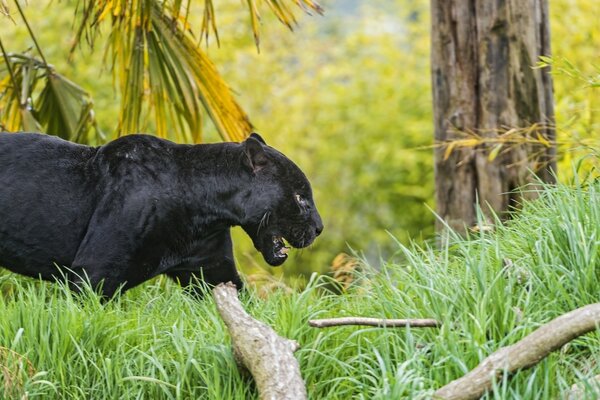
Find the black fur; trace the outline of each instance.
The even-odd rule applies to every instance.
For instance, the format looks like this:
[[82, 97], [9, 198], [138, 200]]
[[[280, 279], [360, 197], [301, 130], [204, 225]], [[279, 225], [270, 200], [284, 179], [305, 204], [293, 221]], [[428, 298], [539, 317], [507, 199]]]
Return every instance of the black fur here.
[[112, 296], [120, 286], [124, 291], [162, 273], [188, 286], [200, 277], [210, 285], [231, 281], [240, 288], [242, 283], [234, 265], [230, 227], [240, 224], [270, 265], [281, 265], [288, 255], [277, 251], [283, 243], [276, 238], [283, 237], [294, 247], [304, 247], [311, 244], [324, 227], [314, 204], [310, 184], [299, 168], [281, 153], [266, 145], [260, 136], [253, 134], [245, 142], [198, 145], [181, 145], [146, 135], [130, 135], [96, 148], [75, 144], [48, 135], [0, 133], [0, 264], [14, 272], [47, 280], [66, 278], [73, 289], [78, 291], [82, 279], [86, 279], [106, 296]]

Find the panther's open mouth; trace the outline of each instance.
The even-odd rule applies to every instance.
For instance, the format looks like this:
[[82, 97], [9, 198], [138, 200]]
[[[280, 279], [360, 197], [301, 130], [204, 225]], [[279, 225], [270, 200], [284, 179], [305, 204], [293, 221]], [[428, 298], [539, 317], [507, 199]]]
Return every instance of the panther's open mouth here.
[[314, 237], [309, 237], [306, 232], [301, 232], [298, 236], [293, 232], [285, 234], [273, 230], [270, 232], [265, 232], [263, 235], [252, 237], [256, 249], [260, 251], [265, 261], [272, 266], [280, 266], [286, 261], [292, 248], [303, 248], [308, 246], [314, 241]]
[[273, 247], [273, 255], [275, 259], [284, 260], [288, 257], [288, 253], [290, 249], [290, 247], [286, 246], [286, 243], [283, 237], [275, 236], [272, 237]]

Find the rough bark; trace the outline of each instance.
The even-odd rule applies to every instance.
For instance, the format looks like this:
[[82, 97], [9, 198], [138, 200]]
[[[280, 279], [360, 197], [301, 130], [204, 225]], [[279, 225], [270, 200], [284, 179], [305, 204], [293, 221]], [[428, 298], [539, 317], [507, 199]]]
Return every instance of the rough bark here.
[[260, 398], [264, 400], [303, 400], [308, 398], [305, 385], [302, 379], [298, 363], [293, 354], [299, 347], [297, 342], [281, 337], [271, 328], [265, 324], [254, 319], [245, 312], [237, 296], [236, 286], [231, 283], [217, 285], [212, 292], [217, 308], [229, 331], [232, 339], [235, 360], [249, 370], [256, 382]]
[[340, 317], [342, 318], [319, 319], [313, 320], [309, 320], [309, 325], [312, 327], [321, 328], [337, 326], [359, 325], [362, 326], [391, 327], [413, 327], [417, 328], [426, 327], [438, 327], [442, 325], [439, 321], [432, 319], [382, 319], [362, 317]]
[[493, 381], [499, 378], [505, 373], [511, 373], [517, 370], [530, 367], [538, 363], [550, 353], [572, 340], [582, 335], [595, 330], [599, 328], [600, 320], [600, 303], [596, 303], [575, 310], [561, 316], [542, 326], [515, 344], [501, 348], [485, 359], [474, 369], [462, 377], [449, 383], [435, 392], [433, 397], [442, 399], [455, 400], [477, 399], [492, 387]]
[[[510, 128], [523, 128], [537, 123], [547, 127], [538, 131], [550, 142], [554, 141], [554, 131], [551, 127], [554, 120], [552, 80], [548, 69], [532, 69], [539, 57], [550, 55], [548, 8], [547, 0], [500, 0], [488, 1], [466, 0], [431, 0], [432, 28], [431, 61], [436, 143], [443, 143], [463, 137], [465, 132], [485, 137], [493, 137]], [[460, 231], [476, 222], [475, 204], [478, 200], [486, 214], [491, 214], [490, 209], [501, 216], [509, 207], [520, 203], [521, 195], [510, 191], [535, 180], [529, 170], [534, 171], [543, 181], [552, 182], [555, 168], [555, 149], [537, 145], [522, 145], [500, 154], [492, 161], [488, 161], [489, 151], [484, 144], [478, 148], [455, 149], [446, 159], [444, 147], [435, 147], [436, 198], [438, 214], [453, 228]]]

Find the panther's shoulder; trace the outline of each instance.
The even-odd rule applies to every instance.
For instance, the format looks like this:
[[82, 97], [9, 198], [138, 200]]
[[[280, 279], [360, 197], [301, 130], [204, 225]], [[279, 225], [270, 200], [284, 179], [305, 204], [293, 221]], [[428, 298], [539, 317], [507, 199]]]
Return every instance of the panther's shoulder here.
[[134, 149], [146, 149], [149, 151], [157, 151], [155, 150], [163, 151], [166, 149], [172, 148], [176, 144], [168, 140], [145, 134], [133, 134], [129, 135], [123, 136], [97, 148], [106, 154], [111, 153], [118, 153]]
[[104, 145], [98, 147], [98, 159], [102, 162], [110, 164], [128, 163], [140, 163], [153, 162], [163, 159], [171, 153], [176, 144], [167, 140], [144, 134], [133, 134], [118, 138]]

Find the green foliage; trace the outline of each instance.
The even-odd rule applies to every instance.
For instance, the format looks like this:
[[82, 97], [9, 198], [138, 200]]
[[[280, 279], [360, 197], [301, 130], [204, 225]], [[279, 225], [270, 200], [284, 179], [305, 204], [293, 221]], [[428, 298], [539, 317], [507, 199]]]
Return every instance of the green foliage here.
[[[117, 135], [141, 132], [145, 125], [143, 121], [153, 114], [155, 134], [184, 142], [200, 142], [202, 122], [200, 108], [205, 109], [222, 138], [227, 140], [240, 141], [251, 131], [251, 125], [246, 115], [236, 102], [228, 87], [194, 38], [193, 31], [188, 19], [192, 1], [172, 0], [78, 0], [75, 13], [78, 23], [71, 48], [70, 56], [84, 37], [92, 48], [101, 35], [105, 25], [109, 25], [106, 41], [106, 50], [111, 56], [109, 63], [121, 95]], [[53, 135], [58, 130], [71, 140], [82, 137], [80, 130], [89, 126], [88, 115], [92, 115], [90, 101], [78, 108], [72, 107], [77, 103], [71, 97], [88, 95], [72, 83], [67, 85], [64, 78], [54, 79], [58, 75], [53, 72], [47, 74], [50, 82], [39, 97], [40, 108], [33, 111], [44, 115], [42, 124], [35, 124], [31, 110], [34, 94], [29, 86], [19, 86], [30, 80], [19, 80], [11, 73], [11, 79], [3, 79], [0, 93], [5, 98], [14, 98], [14, 103], [0, 104], [0, 122], [4, 122], [4, 129], [17, 130], [42, 130]], [[267, 4], [279, 21], [291, 28], [296, 21], [288, 0], [268, 0]], [[204, 19], [200, 34], [208, 40], [208, 25], [217, 36], [216, 20], [212, 1], [204, 1]], [[42, 60], [38, 63], [47, 70], [51, 69], [18, 1], [14, 3]], [[247, 1], [255, 38], [258, 46], [258, 8], [254, 1]], [[294, 1], [306, 11], [313, 10], [321, 12], [320, 6], [311, 0]], [[8, 4], [2, 2], [1, 13], [13, 21]], [[10, 59], [3, 49], [5, 65], [10, 73]], [[71, 4], [55, 7], [62, 11], [74, 6]], [[11, 94], [21, 92], [20, 98]]]
[[[582, 162], [585, 167], [578, 170], [584, 174], [594, 170], [598, 173], [598, 132], [600, 132], [600, 89], [597, 85], [600, 74], [598, 46], [600, 39], [600, 16], [595, 10], [595, 5], [584, 0], [570, 1], [551, 1], [552, 64], [554, 79], [558, 140], [568, 143], [559, 148], [559, 177], [569, 180], [572, 176], [571, 162], [585, 158]], [[596, 157], [587, 157], [591, 153], [595, 153]], [[578, 21], [574, 25], [571, 21]]]
[[[433, 215], [426, 205], [433, 206], [433, 167], [431, 150], [417, 150], [433, 143], [428, 44], [428, 10], [426, 5], [388, 4], [379, 1], [375, 6], [366, 5], [355, 14], [326, 17], [304, 17], [295, 35], [283, 33], [278, 25], [265, 24], [261, 53], [256, 55], [253, 44], [239, 28], [243, 14], [235, 13], [232, 6], [219, 14], [232, 18], [222, 25], [221, 36], [239, 38], [230, 52], [224, 40], [221, 50], [211, 55], [222, 68], [223, 76], [241, 93], [239, 101], [252, 117], [254, 125], [270, 145], [282, 150], [301, 166], [313, 184], [317, 205], [324, 219], [325, 230], [313, 246], [288, 260], [282, 269], [291, 278], [299, 272], [326, 271], [336, 253], [348, 251], [348, 246], [364, 253], [376, 265], [381, 257], [388, 258], [395, 247], [386, 230], [404, 242], [409, 238], [430, 237], [433, 232]], [[262, 265], [246, 238], [239, 234], [235, 239], [241, 265]]]
[[[91, 127], [97, 128], [95, 124], [91, 98], [84, 90], [55, 71], [53, 66], [48, 63], [19, 2], [15, 1], [14, 5], [35, 47], [40, 59], [32, 57], [25, 53], [21, 54], [9, 54], [0, 39], [0, 46], [4, 63], [6, 77], [0, 81], [0, 125], [3, 130], [28, 130], [47, 133], [60, 136], [65, 139], [77, 142], [94, 142], [88, 135]], [[14, 21], [8, 14], [9, 10], [7, 5], [3, 2], [3, 9], [9, 18]], [[35, 91], [38, 85], [44, 86], [40, 91]], [[96, 130], [96, 136], [100, 133]]]
[[[365, 266], [364, 276], [343, 295], [328, 294], [328, 278], [314, 276], [304, 291], [291, 293], [277, 292], [262, 301], [252, 293], [242, 296], [244, 305], [252, 316], [273, 326], [279, 334], [297, 340], [302, 348], [296, 353], [311, 399], [375, 399], [428, 398], [433, 390], [458, 377], [501, 346], [512, 344], [555, 316], [598, 300], [597, 282], [600, 278], [600, 182], [592, 182], [572, 188], [561, 186], [549, 188], [538, 201], [526, 204], [522, 214], [506, 226], [500, 226], [496, 232], [481, 232], [467, 240], [450, 236], [440, 251], [425, 247], [398, 246], [406, 261], [399, 264], [386, 264], [381, 272]], [[210, 298], [196, 302], [166, 278], [146, 284], [103, 306], [91, 292], [78, 299], [62, 288], [6, 274], [0, 277], [0, 316], [0, 345], [22, 358], [21, 380], [12, 379], [11, 393], [33, 399], [121, 398], [186, 399], [238, 399], [257, 398], [255, 387], [237, 371], [231, 350], [229, 336]], [[488, 398], [535, 399], [565, 398], [571, 385], [588, 380], [598, 373], [600, 331], [575, 340], [534, 367], [498, 381]], [[343, 327], [320, 330], [307, 326], [308, 319], [352, 315], [395, 318], [433, 317], [443, 322], [441, 329], [392, 329]]]
[[144, 108], [145, 104], [153, 111], [155, 132], [158, 136], [190, 143], [200, 142], [202, 122], [200, 109], [204, 107], [222, 137], [227, 140], [242, 140], [251, 130], [250, 122], [231, 94], [229, 89], [210, 60], [194, 41], [185, 20], [180, 20], [179, 15], [185, 5], [180, 1], [173, 2], [153, 1], [81, 1], [82, 9], [76, 43], [85, 35], [93, 46], [105, 22], [110, 26], [107, 38], [107, 50], [111, 56], [109, 61], [122, 96], [117, 135], [141, 132], [142, 122], [148, 114]]
[[[394, 250], [386, 230], [405, 242], [409, 237], [429, 237], [433, 231], [433, 215], [423, 204], [433, 205], [433, 171], [430, 150], [414, 150], [432, 143], [431, 107], [428, 59], [428, 11], [425, 5], [414, 5], [402, 2], [365, 7], [347, 15], [307, 16], [297, 19], [297, 29], [293, 34], [277, 23], [275, 14], [263, 12], [261, 54], [257, 53], [246, 9], [235, 0], [214, 3], [214, 12], [219, 18], [220, 49], [213, 46], [205, 50], [218, 67], [223, 77], [238, 94], [237, 99], [252, 118], [255, 128], [274, 146], [296, 161], [313, 182], [318, 205], [325, 220], [325, 232], [311, 249], [295, 253], [282, 269], [269, 271], [294, 276], [314, 270], [325, 271], [336, 254], [351, 247], [365, 251], [371, 261], [377, 263], [380, 254], [385, 258]], [[73, 36], [57, 36], [57, 32], [73, 32], [69, 4], [56, 2], [49, 8], [26, 8], [27, 15], [38, 33], [47, 58], [56, 61], [56, 69], [72, 76], [94, 96], [96, 120], [104, 132], [116, 132], [120, 103], [119, 90], [113, 93], [111, 75], [102, 72], [102, 51], [88, 52], [85, 47], [67, 64]], [[239, 263], [251, 270], [265, 265], [245, 235], [238, 234], [235, 241]], [[16, 50], [26, 48], [29, 42], [21, 26], [0, 28], [0, 32]], [[189, 26], [201, 26], [202, 9], [191, 7], [188, 22]], [[142, 118], [140, 129], [151, 132], [159, 131], [156, 118]], [[219, 140], [219, 134], [204, 122], [206, 141]], [[164, 101], [174, 104], [185, 99], [172, 92]], [[111, 26], [105, 21], [103, 36]], [[332, 5], [330, 12], [340, 7]]]
[[[97, 139], [101, 134], [97, 128], [92, 107], [93, 103], [88, 93], [74, 83], [55, 71], [53, 67], [37, 59], [24, 54], [8, 54], [3, 51], [6, 75], [0, 82], [0, 122], [2, 130], [15, 131], [22, 129], [35, 132], [46, 132], [74, 142], [91, 143], [102, 141]], [[91, 127], [95, 128], [96, 139], [91, 134]]]
[[[324, 2], [325, 14], [308, 16], [295, 7], [297, 14], [289, 25], [295, 28], [293, 33], [279, 23], [268, 2], [216, 1], [183, 3], [169, 0], [167, 13], [177, 19], [179, 25], [201, 33], [196, 40], [208, 43], [207, 33], [216, 39], [213, 23], [218, 27], [219, 48], [212, 44], [201, 50], [217, 65], [220, 74], [236, 94], [236, 100], [251, 118], [256, 130], [271, 144], [295, 160], [311, 179], [325, 224], [325, 232], [310, 249], [294, 252], [282, 269], [268, 268], [243, 233], [237, 232], [235, 239], [238, 263], [248, 271], [263, 269], [292, 277], [312, 271], [326, 271], [335, 255], [350, 248], [362, 252], [374, 266], [395, 254], [395, 245], [388, 232], [405, 244], [409, 238], [427, 240], [433, 236], [433, 166], [432, 155], [433, 135], [429, 62], [429, 11], [427, 2], [410, 0], [355, 2], [332, 0]], [[111, 80], [110, 63], [104, 65], [102, 45], [91, 51], [85, 46], [67, 63], [77, 30], [72, 29], [72, 2], [52, 2], [51, 6], [29, 7], [25, 9], [47, 57], [61, 73], [72, 78], [93, 95], [97, 123], [103, 132], [117, 132], [122, 99], [120, 79]], [[591, 151], [588, 140], [597, 140], [599, 91], [578, 78], [572, 78], [556, 68], [555, 83], [558, 132], [562, 146], [559, 155], [560, 179], [571, 178], [570, 163]], [[597, 77], [597, 44], [600, 39], [600, 23], [592, 1], [552, 0], [551, 9], [553, 59], [567, 59], [585, 77]], [[12, 51], [21, 51], [32, 45], [23, 26], [7, 23], [0, 27], [0, 34]], [[172, 89], [165, 97], [147, 97], [143, 110], [155, 112], [188, 101]], [[168, 131], [167, 136], [179, 140], [196, 140], [188, 134], [178, 138], [170, 121], [160, 126], [150, 114], [141, 118], [139, 129], [148, 132]], [[261, 32], [261, 53], [257, 53], [248, 6], [255, 5], [261, 18], [254, 24]], [[161, 72], [160, 64], [152, 64], [143, 85], [167, 80], [169, 74]], [[221, 140], [218, 131], [203, 118], [203, 141]], [[105, 40], [114, 27], [108, 15], [97, 33]], [[587, 157], [582, 171], [590, 171], [597, 158]], [[164, 58], [178, 59], [175, 53]]]

